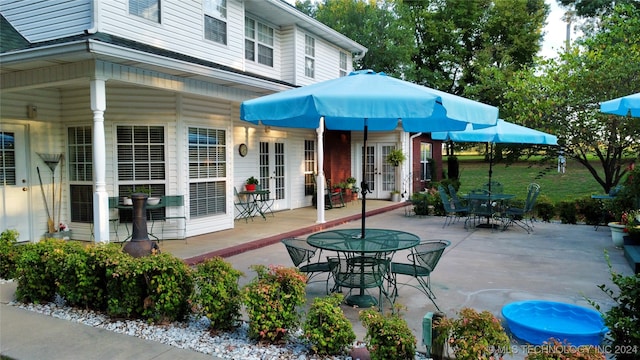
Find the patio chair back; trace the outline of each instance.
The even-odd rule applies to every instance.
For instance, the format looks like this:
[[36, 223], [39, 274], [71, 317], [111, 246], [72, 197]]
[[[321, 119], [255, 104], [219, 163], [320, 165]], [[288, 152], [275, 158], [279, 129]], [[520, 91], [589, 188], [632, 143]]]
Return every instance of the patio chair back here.
[[453, 200], [455, 208], [459, 209], [464, 208], [466, 208], [466, 206], [464, 206], [457, 195], [457, 192], [455, 188], [452, 184], [449, 184], [448, 187], [449, 193], [451, 197]]
[[286, 238], [281, 241], [285, 246], [293, 263], [297, 268], [301, 263], [309, 262], [315, 255], [316, 249], [307, 244], [305, 240], [294, 238]]
[[[466, 216], [470, 210], [467, 207], [460, 205], [460, 207], [455, 203], [455, 199], [449, 197], [443, 186], [439, 184], [438, 191], [442, 201], [445, 212], [445, 221], [443, 225], [443, 228], [451, 224], [454, 220], [458, 219], [462, 216]], [[467, 226], [467, 222], [465, 219], [465, 229]]]
[[413, 250], [414, 256], [417, 261], [418, 265], [427, 268], [431, 272], [433, 272], [435, 268], [443, 254], [445, 249], [452, 243], [447, 240], [435, 240], [433, 241], [427, 241], [423, 242], [416, 246]]
[[525, 213], [529, 213], [533, 211], [534, 206], [541, 189], [539, 184], [535, 183], [531, 183], [528, 187], [527, 196], [525, 203], [524, 211]]

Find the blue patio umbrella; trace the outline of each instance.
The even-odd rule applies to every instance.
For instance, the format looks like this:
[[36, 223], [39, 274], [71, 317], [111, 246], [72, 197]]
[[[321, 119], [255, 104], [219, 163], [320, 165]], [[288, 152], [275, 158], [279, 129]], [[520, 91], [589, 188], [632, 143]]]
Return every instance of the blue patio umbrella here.
[[[367, 131], [391, 131], [401, 124], [404, 130], [410, 132], [423, 132], [457, 130], [464, 130], [469, 122], [476, 127], [495, 125], [499, 110], [495, 107], [391, 77], [371, 70], [354, 71], [346, 76], [261, 97], [243, 102], [240, 109], [240, 118], [255, 124], [281, 127], [318, 129], [319, 144], [318, 149], [319, 156], [318, 193], [324, 193], [324, 183], [321, 134], [324, 129], [339, 130], [364, 131], [364, 148], [366, 153]], [[367, 184], [365, 180], [363, 163], [362, 200], [362, 235], [364, 237]], [[324, 198], [318, 195], [318, 222], [324, 222]]]
[[600, 103], [600, 111], [604, 113], [613, 114], [624, 116], [630, 115], [632, 117], [640, 117], [640, 93], [636, 93], [607, 101]]
[[493, 143], [527, 144], [557, 145], [557, 137], [553, 135], [523, 126], [515, 124], [499, 119], [496, 125], [480, 129], [475, 129], [468, 127], [463, 131], [433, 132], [430, 137], [435, 140], [448, 140], [456, 142], [483, 142], [491, 145], [489, 152], [490, 156], [489, 177], [489, 184], [491, 184], [493, 156]]

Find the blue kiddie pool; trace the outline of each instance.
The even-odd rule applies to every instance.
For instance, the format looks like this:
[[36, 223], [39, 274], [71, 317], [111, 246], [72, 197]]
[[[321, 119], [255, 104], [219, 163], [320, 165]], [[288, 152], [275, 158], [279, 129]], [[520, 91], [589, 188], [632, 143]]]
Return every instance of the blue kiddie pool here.
[[605, 335], [609, 330], [605, 325], [600, 313], [594, 310], [570, 304], [558, 302], [534, 300], [509, 303], [502, 308], [502, 314], [505, 319], [510, 330], [516, 337], [533, 345], [541, 345], [551, 337], [561, 342], [566, 341], [573, 346], [588, 345], [600, 345]]

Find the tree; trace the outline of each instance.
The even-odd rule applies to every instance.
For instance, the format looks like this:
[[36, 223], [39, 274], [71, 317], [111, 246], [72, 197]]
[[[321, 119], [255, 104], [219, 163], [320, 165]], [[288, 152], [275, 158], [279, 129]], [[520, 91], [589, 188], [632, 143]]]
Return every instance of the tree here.
[[367, 1], [359, 0], [328, 0], [318, 1], [313, 4], [308, 0], [303, 2], [298, 0], [295, 7], [368, 48], [366, 56], [356, 62], [354, 67], [360, 69], [372, 69], [378, 72], [384, 72], [395, 77], [403, 77], [410, 62], [411, 55], [414, 51], [411, 34], [413, 26], [401, 23], [395, 13], [396, 0], [388, 0]]
[[593, 17], [602, 14], [610, 14], [616, 4], [619, 5], [628, 4], [640, 9], [640, 3], [636, 0], [557, 0], [561, 6], [567, 7], [575, 9], [578, 16], [589, 17]]
[[[640, 121], [618, 116], [599, 113], [599, 102], [640, 91], [640, 39], [637, 35], [640, 31], [640, 9], [625, 4], [614, 8], [611, 14], [603, 16], [600, 20], [600, 27], [584, 38], [579, 40], [570, 52], [562, 54], [559, 60], [547, 60], [538, 68], [531, 68], [521, 72], [510, 83], [505, 95], [507, 100], [504, 113], [510, 120], [529, 126], [554, 132], [565, 147], [566, 155], [586, 167], [606, 192], [618, 184], [626, 172], [627, 163], [634, 160], [640, 149]], [[598, 158], [598, 167], [590, 161], [593, 154]]]

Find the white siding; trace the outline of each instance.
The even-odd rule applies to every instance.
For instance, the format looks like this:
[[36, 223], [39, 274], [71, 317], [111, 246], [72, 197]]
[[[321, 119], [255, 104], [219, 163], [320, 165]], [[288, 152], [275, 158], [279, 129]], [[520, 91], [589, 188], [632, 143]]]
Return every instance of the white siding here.
[[297, 56], [295, 44], [296, 46], [295, 27], [288, 27], [281, 31], [282, 53], [281, 61], [282, 75], [282, 80], [290, 83], [295, 84], [297, 79], [296, 74], [295, 64]]
[[31, 42], [38, 42], [80, 34], [86, 29], [91, 28], [92, 10], [92, 0], [58, 0], [36, 1], [14, 0], [0, 0], [0, 8], [5, 17], [25, 38]]

